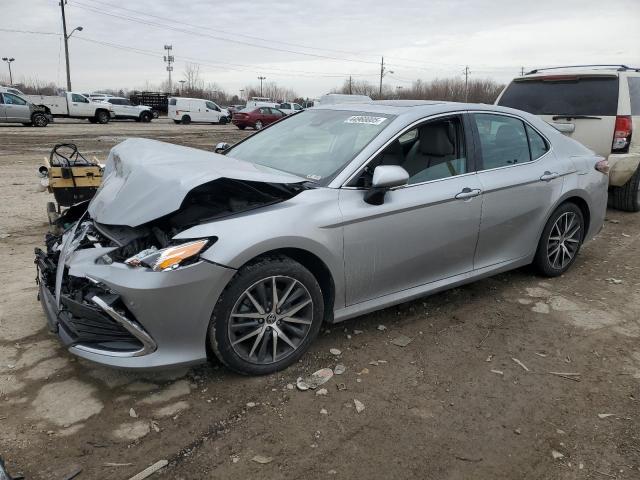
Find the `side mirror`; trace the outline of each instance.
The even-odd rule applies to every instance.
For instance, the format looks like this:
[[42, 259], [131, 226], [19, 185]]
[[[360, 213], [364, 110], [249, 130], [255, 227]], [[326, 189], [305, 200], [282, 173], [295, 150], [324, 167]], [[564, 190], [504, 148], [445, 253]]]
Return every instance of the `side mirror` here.
[[409, 178], [409, 174], [403, 167], [395, 165], [380, 165], [375, 168], [371, 187], [366, 193], [364, 198], [365, 202], [374, 205], [379, 205], [383, 204], [386, 191], [394, 187], [406, 185]]
[[222, 143], [219, 143], [215, 146], [214, 151], [216, 153], [222, 153], [231, 147], [230, 146], [229, 144], [225, 142], [220, 142]]

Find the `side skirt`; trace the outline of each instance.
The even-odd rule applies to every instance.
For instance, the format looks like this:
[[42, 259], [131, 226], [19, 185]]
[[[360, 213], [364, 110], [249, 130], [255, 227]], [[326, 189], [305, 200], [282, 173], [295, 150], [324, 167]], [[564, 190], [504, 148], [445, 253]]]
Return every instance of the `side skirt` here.
[[522, 258], [488, 266], [480, 269], [415, 287], [335, 310], [332, 323], [337, 323], [361, 315], [402, 303], [418, 298], [427, 296], [481, 279], [530, 264], [533, 256], [529, 255]]

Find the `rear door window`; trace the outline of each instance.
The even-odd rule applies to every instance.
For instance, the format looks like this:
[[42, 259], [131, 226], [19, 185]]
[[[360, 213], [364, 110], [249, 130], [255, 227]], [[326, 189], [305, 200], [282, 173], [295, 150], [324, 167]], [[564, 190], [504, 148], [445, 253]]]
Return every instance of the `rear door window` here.
[[552, 76], [538, 79], [534, 78], [513, 81], [505, 91], [499, 101], [499, 105], [526, 111], [538, 115], [559, 115], [568, 116], [577, 115], [600, 116], [613, 116], [617, 115], [618, 95], [618, 76], [583, 77]]
[[545, 154], [549, 149], [549, 147], [546, 141], [541, 135], [528, 125], [526, 125], [526, 130], [530, 148], [531, 155], [531, 159], [535, 160]]
[[631, 115], [636, 116], [640, 116], [640, 77], [628, 77], [628, 82], [630, 98], [631, 106]]
[[528, 141], [524, 123], [517, 118], [493, 114], [473, 114], [480, 139], [483, 170], [496, 168], [528, 162], [531, 160]]

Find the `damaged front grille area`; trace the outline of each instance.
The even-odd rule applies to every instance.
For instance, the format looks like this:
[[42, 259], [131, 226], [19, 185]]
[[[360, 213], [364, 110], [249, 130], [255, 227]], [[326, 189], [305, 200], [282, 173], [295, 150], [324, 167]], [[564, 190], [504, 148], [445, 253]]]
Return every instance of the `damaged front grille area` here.
[[144, 348], [144, 343], [127, 329], [122, 322], [118, 321], [105, 310], [105, 305], [118, 314], [121, 318], [132, 322], [133, 318], [131, 314], [125, 307], [119, 296], [89, 279], [65, 275], [65, 280], [60, 300], [60, 311], [58, 315], [59, 324], [73, 341], [73, 343], [94, 349], [125, 353], [136, 352]]

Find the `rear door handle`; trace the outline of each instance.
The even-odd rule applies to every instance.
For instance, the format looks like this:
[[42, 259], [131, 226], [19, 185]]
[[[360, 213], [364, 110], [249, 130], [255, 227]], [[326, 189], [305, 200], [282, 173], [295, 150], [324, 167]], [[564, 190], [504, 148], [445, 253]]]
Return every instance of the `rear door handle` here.
[[557, 178], [561, 175], [558, 174], [560, 173], [554, 172], [545, 171], [543, 175], [540, 178], [541, 181], [543, 181], [547, 182]]
[[463, 190], [456, 195], [455, 196], [456, 199], [468, 199], [479, 196], [481, 194], [481, 190], [479, 189], [471, 189], [467, 187], [466, 186]]

